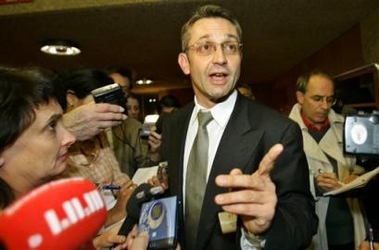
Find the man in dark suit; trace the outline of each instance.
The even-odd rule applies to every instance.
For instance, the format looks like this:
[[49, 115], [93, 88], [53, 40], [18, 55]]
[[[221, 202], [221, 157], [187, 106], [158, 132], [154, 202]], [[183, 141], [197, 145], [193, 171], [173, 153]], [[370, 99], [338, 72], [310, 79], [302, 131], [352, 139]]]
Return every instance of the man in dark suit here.
[[[209, 5], [200, 8], [182, 28], [182, 51], [177, 59], [183, 72], [190, 76], [195, 95], [194, 101], [168, 117], [163, 126], [161, 154], [168, 161], [169, 173], [169, 191], [171, 195], [177, 195], [179, 200], [179, 241], [182, 249], [263, 249], [305, 249], [316, 232], [318, 220], [314, 210], [314, 201], [309, 191], [308, 168], [302, 146], [302, 138], [298, 125], [275, 111], [254, 102], [237, 93], [235, 86], [240, 74], [240, 65], [242, 57], [242, 33], [238, 22], [229, 11], [221, 7]], [[197, 113], [200, 110], [210, 111], [213, 118], [206, 126], [209, 143], [207, 163], [205, 167], [207, 176], [205, 191], [202, 201], [199, 222], [193, 229], [188, 229], [187, 224], [194, 221], [185, 221], [187, 206], [192, 205], [186, 200], [193, 190], [186, 190], [188, 177], [190, 152], [198, 130]], [[227, 212], [227, 217], [236, 223], [237, 228], [222, 232], [227, 221], [219, 218], [220, 212]], [[195, 232], [195, 238], [189, 239], [190, 232]]]

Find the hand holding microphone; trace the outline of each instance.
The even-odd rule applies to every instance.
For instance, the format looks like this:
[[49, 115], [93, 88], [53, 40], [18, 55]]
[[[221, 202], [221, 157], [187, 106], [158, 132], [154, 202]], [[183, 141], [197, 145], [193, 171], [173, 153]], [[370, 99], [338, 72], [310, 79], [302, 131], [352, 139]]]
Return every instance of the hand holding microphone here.
[[76, 249], [91, 241], [105, 221], [107, 214], [104, 202], [96, 186], [89, 180], [82, 178], [70, 178], [51, 182], [37, 188], [23, 196], [8, 207], [0, 214], [0, 241], [6, 249]]
[[163, 192], [163, 187], [159, 186], [154, 187], [147, 183], [143, 183], [136, 188], [130, 198], [126, 206], [127, 216], [120, 229], [118, 233], [120, 235], [128, 235], [132, 230], [134, 225], [138, 223], [141, 207], [143, 203], [148, 201], [152, 199], [153, 197], [158, 195]]
[[126, 214], [126, 205], [132, 194], [134, 190], [137, 186], [138, 185], [134, 184], [132, 180], [130, 180], [121, 186], [113, 185], [103, 185], [102, 188], [113, 188], [113, 190], [117, 190], [117, 191], [113, 193], [116, 195], [117, 199], [115, 204], [109, 211], [108, 209], [108, 214], [107, 219], [104, 226], [107, 227], [116, 223], [125, 218]]

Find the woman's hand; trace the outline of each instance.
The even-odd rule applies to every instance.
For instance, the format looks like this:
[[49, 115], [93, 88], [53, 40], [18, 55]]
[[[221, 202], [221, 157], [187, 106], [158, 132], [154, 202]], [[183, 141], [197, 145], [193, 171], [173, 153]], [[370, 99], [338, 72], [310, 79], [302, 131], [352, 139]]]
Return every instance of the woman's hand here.
[[132, 180], [130, 180], [125, 183], [117, 193], [116, 195], [117, 197], [117, 201], [114, 207], [108, 211], [107, 222], [106, 220], [105, 226], [108, 226], [112, 224], [117, 222], [122, 219], [126, 216], [126, 205], [132, 194], [137, 186]]
[[[95, 237], [92, 241], [93, 247], [97, 250], [108, 250], [111, 248], [114, 250], [127, 249], [127, 237], [122, 235], [117, 235], [115, 232], [111, 231], [106, 231], [100, 235]], [[115, 247], [111, 247], [115, 245], [117, 245]]]
[[161, 146], [162, 142], [162, 135], [156, 132], [156, 128], [157, 127], [153, 126], [150, 131], [150, 136], [149, 134], [148, 140], [150, 155], [150, 160], [153, 162], [158, 162], [161, 160], [160, 151]]

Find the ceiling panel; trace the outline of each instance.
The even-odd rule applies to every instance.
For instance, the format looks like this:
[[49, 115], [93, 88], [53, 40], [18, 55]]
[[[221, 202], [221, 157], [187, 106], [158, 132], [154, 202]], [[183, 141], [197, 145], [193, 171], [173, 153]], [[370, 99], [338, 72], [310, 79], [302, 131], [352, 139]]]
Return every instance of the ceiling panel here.
[[[369, 14], [379, 7], [379, 0], [319, 0], [315, 1], [293, 0], [289, 1], [273, 0], [176, 1], [172, 0], [161, 1], [123, 1], [119, 0], [93, 1], [34, 0], [32, 3], [28, 3], [0, 6], [0, 63], [18, 66], [33, 64], [59, 70], [85, 66], [101, 68], [109, 66], [127, 66], [133, 69], [137, 78], [148, 77], [160, 84], [167, 84], [173, 86], [182, 86], [188, 84], [187, 78], [182, 74], [177, 63], [177, 56], [180, 51], [180, 32], [181, 26], [197, 6], [207, 3], [217, 3], [233, 10], [241, 23], [244, 39], [244, 54], [241, 81], [253, 84], [269, 82], [292, 68], [300, 62], [358, 23]], [[44, 40], [54, 38], [69, 39], [80, 45], [83, 53], [76, 57], [55, 57], [41, 53], [38, 49]]]

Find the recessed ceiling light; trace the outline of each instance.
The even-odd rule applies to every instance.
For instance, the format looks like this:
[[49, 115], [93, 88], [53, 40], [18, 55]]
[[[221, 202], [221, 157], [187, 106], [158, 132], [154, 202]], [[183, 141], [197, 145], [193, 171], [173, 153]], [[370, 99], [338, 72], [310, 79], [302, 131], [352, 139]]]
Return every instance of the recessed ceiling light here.
[[145, 78], [138, 80], [135, 82], [139, 85], [146, 85], [151, 84], [154, 82], [150, 79]]
[[48, 54], [62, 56], [74, 56], [80, 54], [81, 52], [80, 48], [75, 44], [72, 42], [65, 40], [50, 40], [45, 42], [41, 48], [41, 51]]

